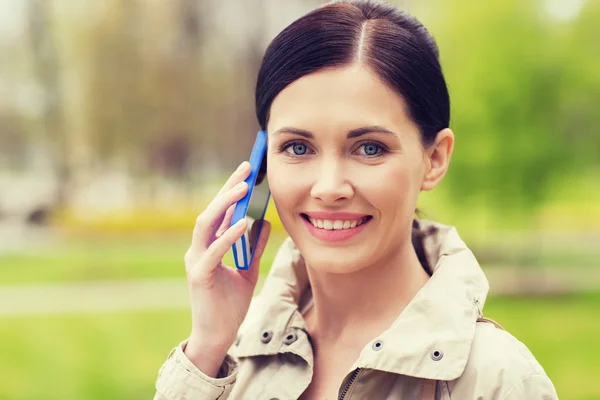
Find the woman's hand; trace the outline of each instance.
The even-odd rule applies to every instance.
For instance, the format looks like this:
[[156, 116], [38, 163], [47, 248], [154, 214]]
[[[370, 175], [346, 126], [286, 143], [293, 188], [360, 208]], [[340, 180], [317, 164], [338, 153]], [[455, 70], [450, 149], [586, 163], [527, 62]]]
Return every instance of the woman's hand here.
[[237, 201], [243, 198], [247, 192], [249, 186], [243, 181], [249, 176], [250, 164], [245, 161], [231, 176], [216, 196], [202, 213], [198, 216], [195, 226], [191, 245], [185, 255], [186, 272], [191, 302], [192, 318], [192, 328], [190, 337], [184, 351], [187, 356], [201, 371], [210, 376], [216, 376], [228, 350], [235, 340], [237, 332], [247, 313], [258, 279], [260, 262], [270, 231], [270, 223], [264, 221], [251, 266], [247, 271], [238, 270], [224, 265], [221, 260], [235, 242], [242, 236], [247, 228], [247, 221], [244, 219], [230, 227], [232, 215]]

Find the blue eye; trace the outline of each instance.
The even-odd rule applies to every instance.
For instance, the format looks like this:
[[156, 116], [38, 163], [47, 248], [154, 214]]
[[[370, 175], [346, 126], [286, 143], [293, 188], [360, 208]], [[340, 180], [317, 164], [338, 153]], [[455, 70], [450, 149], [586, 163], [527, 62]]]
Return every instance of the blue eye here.
[[367, 156], [373, 156], [377, 155], [383, 150], [382, 147], [374, 143], [365, 143], [367, 144], [363, 144], [360, 148], [362, 149], [362, 153]]
[[306, 145], [302, 143], [295, 143], [290, 145], [289, 145], [286, 150], [294, 155], [304, 155], [307, 151], [308, 150]]

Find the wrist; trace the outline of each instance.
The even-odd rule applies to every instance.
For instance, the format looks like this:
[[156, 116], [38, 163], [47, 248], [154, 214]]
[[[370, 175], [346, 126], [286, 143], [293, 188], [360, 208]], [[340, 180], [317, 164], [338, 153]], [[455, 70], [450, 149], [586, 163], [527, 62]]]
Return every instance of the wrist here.
[[183, 351], [186, 357], [204, 374], [212, 378], [216, 378], [219, 371], [224, 361], [227, 354], [228, 346], [216, 345], [209, 345], [193, 338], [190, 338], [183, 348]]

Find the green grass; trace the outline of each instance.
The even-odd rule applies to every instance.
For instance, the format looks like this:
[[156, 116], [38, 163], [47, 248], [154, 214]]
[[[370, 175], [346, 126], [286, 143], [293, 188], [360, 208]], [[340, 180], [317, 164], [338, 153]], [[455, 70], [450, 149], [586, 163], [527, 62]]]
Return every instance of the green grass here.
[[[57, 283], [96, 280], [118, 280], [144, 278], [182, 277], [184, 269], [183, 257], [190, 243], [190, 233], [154, 234], [138, 234], [70, 236], [58, 237], [53, 241], [24, 250], [16, 250], [0, 253], [0, 285], [7, 285], [37, 283]], [[598, 249], [585, 249], [553, 248], [545, 247], [538, 255], [537, 261], [532, 261], [531, 257], [515, 248], [482, 246], [474, 243], [473, 250], [483, 265], [506, 265], [510, 266], [535, 265], [546, 267], [597, 267], [600, 254]], [[262, 264], [263, 272], [267, 271], [273, 259], [276, 250], [285, 237], [284, 233], [272, 233]], [[231, 251], [224, 260], [228, 265], [233, 265]]]
[[[187, 311], [161, 311], [155, 312], [69, 316], [13, 317], [0, 319], [0, 375], [2, 379], [0, 386], [0, 399], [22, 400], [45, 399], [152, 399], [157, 371], [171, 348], [189, 333], [189, 315]], [[593, 384], [600, 374], [600, 348], [597, 344], [600, 333], [600, 293], [561, 298], [545, 299], [523, 299], [491, 298], [486, 306], [486, 316], [496, 319], [508, 330], [529, 347], [553, 381], [562, 400], [583, 400], [600, 399], [600, 386]]]
[[[131, 313], [0, 318], [0, 399], [152, 399], [157, 371], [172, 347], [189, 333], [189, 312], [173, 310]], [[600, 400], [600, 386], [592, 384], [600, 372], [600, 348], [597, 344], [600, 332], [600, 293], [547, 299], [507, 298], [491, 298], [486, 307], [486, 316], [495, 319], [529, 347], [553, 381], [561, 399]], [[39, 283], [57, 283], [93, 280], [111, 280], [184, 276], [183, 256], [189, 245], [189, 234], [151, 235], [125, 235], [65, 237], [27, 251], [4, 252], [0, 256], [0, 285]], [[272, 237], [263, 260], [262, 272], [266, 272], [284, 235], [279, 234]], [[551, 258], [551, 265], [572, 265], [574, 258], [570, 256]], [[580, 264], [596, 265], [597, 257], [585, 253], [579, 257]], [[231, 265], [231, 253], [224, 260]]]
[[[174, 234], [164, 235], [154, 234], [142, 235], [129, 235], [85, 236], [60, 238], [48, 244], [23, 251], [19, 250], [0, 253], [0, 285], [40, 283], [58, 283], [95, 280], [118, 280], [142, 278], [184, 277], [184, 255], [190, 244], [191, 234]], [[271, 265], [276, 249], [283, 241], [284, 235], [280, 233], [271, 235], [262, 265], [267, 266]], [[230, 250], [223, 261], [229, 265], [233, 265], [233, 258]]]
[[128, 314], [45, 317], [7, 318], [0, 320], [0, 373], [2, 377], [0, 388], [0, 399], [78, 399], [151, 399], [153, 395], [153, 385], [159, 367], [166, 357], [170, 348], [189, 333], [189, 313], [181, 311]]
[[486, 306], [485, 315], [498, 321], [510, 332], [527, 345], [552, 380], [561, 400], [577, 399], [582, 400], [600, 399], [600, 386], [594, 384], [600, 373], [600, 348], [598, 341], [600, 334], [600, 292], [566, 297], [546, 298], [492, 298]]

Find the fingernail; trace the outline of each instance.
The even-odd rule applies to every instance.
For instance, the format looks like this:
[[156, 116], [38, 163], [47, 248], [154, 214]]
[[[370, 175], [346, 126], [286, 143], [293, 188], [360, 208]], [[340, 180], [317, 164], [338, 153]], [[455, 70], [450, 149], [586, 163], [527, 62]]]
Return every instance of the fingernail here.
[[236, 172], [241, 172], [245, 167], [246, 162], [245, 161], [241, 163], [238, 168]]

